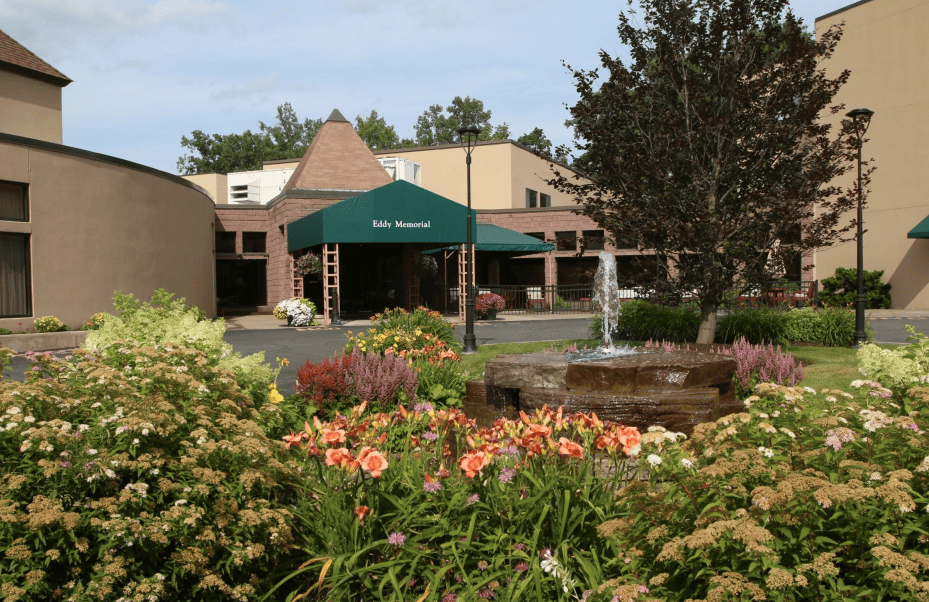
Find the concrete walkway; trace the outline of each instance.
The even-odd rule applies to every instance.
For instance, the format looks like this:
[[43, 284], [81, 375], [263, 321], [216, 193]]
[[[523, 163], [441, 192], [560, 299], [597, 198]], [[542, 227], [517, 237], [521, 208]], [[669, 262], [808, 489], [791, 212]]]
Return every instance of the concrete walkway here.
[[[226, 317], [226, 330], [261, 330], [282, 328], [292, 330], [357, 329], [370, 327], [370, 319], [342, 320], [342, 326], [321, 326], [304, 328], [300, 327], [288, 327], [285, 321], [276, 319], [273, 315], [253, 314], [254, 315]], [[494, 320], [475, 320], [475, 324], [488, 325], [558, 320], [576, 320], [581, 319], [588, 320], [593, 316], [589, 314], [579, 313], [564, 313], [554, 314], [538, 312], [539, 313], [510, 314], [500, 315]], [[459, 320], [456, 316], [448, 316], [444, 317], [451, 323], [463, 328], [466, 320]], [[317, 320], [321, 322], [322, 318], [317, 315]]]

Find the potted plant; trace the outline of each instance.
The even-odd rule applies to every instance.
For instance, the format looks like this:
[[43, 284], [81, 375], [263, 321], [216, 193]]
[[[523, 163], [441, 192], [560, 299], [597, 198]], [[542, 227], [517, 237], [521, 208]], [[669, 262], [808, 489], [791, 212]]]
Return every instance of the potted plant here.
[[308, 274], [314, 274], [322, 272], [322, 262], [320, 256], [308, 251], [308, 253], [296, 259], [294, 263], [294, 272], [297, 277], [302, 277]]
[[482, 318], [495, 319], [497, 311], [503, 310], [506, 305], [504, 298], [497, 294], [488, 292], [489, 293], [483, 293], [477, 296], [475, 302], [475, 309]]

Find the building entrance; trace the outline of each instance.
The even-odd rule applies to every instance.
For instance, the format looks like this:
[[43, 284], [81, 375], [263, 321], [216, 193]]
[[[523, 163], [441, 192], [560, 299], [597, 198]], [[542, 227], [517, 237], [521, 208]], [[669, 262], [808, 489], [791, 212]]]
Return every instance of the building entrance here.
[[340, 277], [340, 306], [342, 315], [349, 317], [368, 317], [387, 308], [402, 307], [409, 309], [407, 299], [408, 281], [404, 273], [404, 245], [383, 243], [340, 244], [339, 263]]

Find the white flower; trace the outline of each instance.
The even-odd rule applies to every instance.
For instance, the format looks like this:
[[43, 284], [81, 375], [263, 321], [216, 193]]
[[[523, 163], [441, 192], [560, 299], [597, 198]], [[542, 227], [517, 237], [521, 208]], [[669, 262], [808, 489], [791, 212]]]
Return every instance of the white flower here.
[[116, 478], [116, 474], [113, 470], [109, 469], [105, 469], [104, 473], [108, 478], [112, 479]]
[[85, 432], [90, 429], [90, 426], [86, 424], [82, 424], [78, 426], [78, 430], [81, 432]]
[[758, 448], [758, 452], [759, 451], [766, 457], [770, 458], [774, 456], [774, 451], [770, 449], [763, 446], [759, 447]]
[[789, 429], [785, 428], [787, 427], [782, 427], [779, 431], [785, 434], [792, 439], [796, 439], [796, 435]]
[[766, 413], [757, 413], [758, 417], [766, 419], [770, 418], [770, 416]]
[[50, 453], [54, 451], [54, 447], [51, 445], [47, 445], [47, 446], [45, 449], [46, 452]]
[[630, 457], [637, 457], [641, 450], [641, 444], [637, 444], [631, 447], [629, 453]]
[[187, 503], [187, 500], [183, 499], [179, 499], [173, 504], [176, 506], [183, 505]]
[[144, 436], [148, 434], [149, 433], [149, 429], [145, 428], [147, 429], [142, 429], [141, 434]]
[[98, 452], [98, 450], [94, 449], [88, 449], [86, 453], [89, 455], [96, 455]]
[[132, 445], [138, 445], [140, 442], [140, 440], [136, 438], [134, 438], [132, 442]]
[[100, 402], [96, 402], [89, 407], [94, 408], [96, 408], [101, 406], [101, 404]]
[[681, 464], [685, 467], [689, 469], [689, 468], [693, 468], [694, 464], [693, 460], [689, 458], [685, 458], [681, 459]]
[[872, 472], [869, 476], [869, 480], [874, 481], [881, 481], [882, 479], [882, 475], [878, 472]]
[[155, 468], [156, 469], [153, 469], [149, 472], [153, 475], [157, 475], [161, 473], [160, 472], [159, 469]]
[[24, 422], [29, 423], [33, 423], [35, 422], [35, 418], [34, 417], [30, 415], [31, 416], [25, 416], [23, 419]]
[[68, 433], [67, 432], [72, 428], [72, 424], [68, 422], [63, 422], [60, 428], [62, 432]]
[[649, 465], [654, 466], [659, 466], [662, 462], [662, 458], [655, 454], [650, 454], [646, 459]]
[[9, 408], [6, 412], [8, 414], [13, 415], [20, 414], [21, 412], [20, 408], [15, 406]]
[[804, 386], [803, 389], [806, 393], [811, 394], [816, 394], [816, 391], [810, 387], [806, 386]]

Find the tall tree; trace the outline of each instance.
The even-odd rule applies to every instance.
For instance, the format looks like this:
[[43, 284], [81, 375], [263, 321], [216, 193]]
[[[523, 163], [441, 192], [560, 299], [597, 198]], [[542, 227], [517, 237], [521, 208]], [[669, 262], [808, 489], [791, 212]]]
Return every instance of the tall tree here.
[[456, 96], [445, 109], [440, 105], [432, 105], [418, 118], [414, 128], [416, 146], [428, 146], [458, 143], [457, 130], [464, 126], [475, 126], [481, 131], [478, 140], [494, 140], [505, 139], [510, 136], [510, 130], [506, 123], [494, 127], [490, 121], [493, 112], [484, 109], [483, 101], [469, 97]]
[[[659, 292], [674, 296], [693, 295], [698, 299], [702, 318], [697, 342], [713, 342], [718, 307], [730, 289], [755, 287], [779, 276], [785, 260], [848, 238], [855, 222], [841, 217], [855, 205], [857, 188], [843, 189], [831, 183], [853, 167], [857, 149], [853, 122], [845, 119], [835, 133], [825, 118], [845, 108], [832, 105], [834, 96], [850, 75], [847, 70], [830, 80], [821, 63], [831, 56], [842, 32], [835, 27], [815, 41], [789, 9], [787, 0], [640, 0], [643, 28], [634, 27], [627, 13], [620, 14], [619, 37], [631, 52], [628, 64], [601, 51], [600, 59], [607, 78], [600, 84], [597, 71], [572, 70], [580, 100], [571, 110], [577, 146], [597, 174], [597, 180], [587, 184], [557, 172], [551, 183], [583, 204], [578, 212], [590, 217], [618, 240], [630, 241], [641, 252], [655, 258], [656, 269], [642, 272], [643, 281]], [[869, 167], [862, 178], [866, 187], [871, 171]]]
[[289, 102], [277, 107], [276, 123], [270, 126], [259, 121], [261, 131], [271, 142], [274, 156], [265, 160], [287, 159], [302, 156], [318, 132], [323, 123], [322, 119], [311, 120], [307, 118], [301, 123]]
[[372, 110], [369, 116], [363, 119], [360, 115], [356, 117], [355, 130], [368, 147], [374, 150], [392, 149], [400, 146], [400, 140], [393, 126], [389, 126], [383, 117], [379, 117], [376, 111]]

